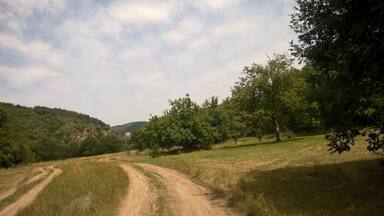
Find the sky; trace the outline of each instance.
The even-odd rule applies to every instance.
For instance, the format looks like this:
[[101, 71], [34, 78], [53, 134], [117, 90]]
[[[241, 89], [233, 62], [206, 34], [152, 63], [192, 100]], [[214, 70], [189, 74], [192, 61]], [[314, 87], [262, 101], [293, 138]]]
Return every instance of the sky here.
[[288, 53], [289, 42], [297, 37], [289, 27], [289, 13], [293, 11], [294, 0], [93, 0], [0, 0], [0, 101], [34, 107], [36, 105], [61, 108], [87, 114], [111, 125], [119, 124], [140, 120], [148, 120], [150, 114], [155, 115], [161, 114], [168, 106], [168, 100], [183, 97], [187, 92], [195, 102], [202, 103], [207, 97], [218, 96], [221, 100], [230, 95], [230, 90], [240, 75], [243, 68], [253, 63], [264, 64], [273, 53]]

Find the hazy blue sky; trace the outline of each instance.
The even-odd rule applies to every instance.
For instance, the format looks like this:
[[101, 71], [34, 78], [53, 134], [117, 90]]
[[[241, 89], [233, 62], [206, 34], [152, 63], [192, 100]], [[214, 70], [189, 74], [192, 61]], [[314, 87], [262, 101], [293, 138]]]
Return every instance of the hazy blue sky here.
[[199, 102], [213, 95], [222, 99], [229, 95], [231, 87], [237, 79], [243, 67], [252, 63], [266, 63], [267, 55], [289, 51], [289, 42], [296, 37], [289, 28], [289, 14], [292, 10], [294, 0], [169, 0], [147, 1], [143, 0], [127, 1], [85, 0], [0, 0], [0, 101], [10, 102], [30, 106], [40, 105], [68, 109], [94, 116], [112, 125], [138, 120], [147, 120], [150, 113], [159, 114], [168, 106], [168, 99], [180, 97], [189, 93], [193, 99]]

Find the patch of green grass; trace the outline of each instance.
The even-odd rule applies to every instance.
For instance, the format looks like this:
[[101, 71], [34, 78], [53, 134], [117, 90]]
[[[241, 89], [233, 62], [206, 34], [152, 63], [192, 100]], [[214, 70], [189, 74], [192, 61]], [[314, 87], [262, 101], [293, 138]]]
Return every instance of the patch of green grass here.
[[77, 161], [76, 160], [64, 162], [59, 167], [63, 172], [57, 177], [42, 191], [31, 205], [21, 211], [18, 215], [35, 216], [56, 215], [61, 216], [68, 215], [98, 215], [103, 216], [112, 215], [116, 215], [120, 201], [122, 200], [128, 185], [128, 179], [125, 173], [120, 167], [113, 163], [105, 163], [92, 160], [83, 160]]
[[[202, 182], [212, 188], [223, 193], [230, 201], [230, 205], [247, 215], [352, 215], [379, 215], [384, 213], [379, 207], [384, 201], [384, 187], [378, 182], [384, 182], [383, 171], [378, 165], [377, 156], [366, 151], [366, 144], [363, 138], [359, 139], [351, 151], [341, 154], [331, 154], [327, 151], [327, 147], [323, 135], [300, 137], [278, 143], [268, 140], [264, 142], [258, 142], [249, 138], [238, 143], [223, 144], [217, 149], [154, 158], [144, 157], [135, 161], [155, 164], [175, 169], [189, 174], [192, 178]], [[367, 198], [368, 202], [361, 201], [362, 197]], [[374, 192], [375, 189], [382, 192]]]

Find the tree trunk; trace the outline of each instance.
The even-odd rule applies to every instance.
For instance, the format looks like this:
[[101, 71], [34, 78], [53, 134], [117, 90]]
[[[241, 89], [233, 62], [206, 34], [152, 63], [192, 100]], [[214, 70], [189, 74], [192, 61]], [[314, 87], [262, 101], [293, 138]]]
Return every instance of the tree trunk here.
[[281, 141], [281, 137], [280, 126], [278, 121], [276, 117], [274, 117], [272, 118], [275, 129], [276, 142], [280, 142]]

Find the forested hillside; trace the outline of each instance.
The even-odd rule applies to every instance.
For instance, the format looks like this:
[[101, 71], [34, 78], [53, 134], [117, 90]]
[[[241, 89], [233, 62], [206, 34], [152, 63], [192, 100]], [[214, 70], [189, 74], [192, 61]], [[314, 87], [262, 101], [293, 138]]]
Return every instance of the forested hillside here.
[[132, 122], [120, 125], [118, 125], [111, 127], [111, 129], [121, 135], [125, 135], [126, 132], [133, 132], [138, 130], [144, 127], [147, 122], [145, 121], [135, 121], [137, 122]]
[[99, 120], [86, 115], [57, 108], [53, 109], [37, 106], [32, 108], [6, 103], [0, 103], [0, 131], [1, 135], [0, 146], [0, 166], [5, 167], [23, 163], [45, 160], [50, 160], [62, 158], [111, 152], [115, 152], [123, 148], [123, 142], [114, 135], [107, 124]]

